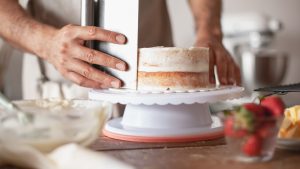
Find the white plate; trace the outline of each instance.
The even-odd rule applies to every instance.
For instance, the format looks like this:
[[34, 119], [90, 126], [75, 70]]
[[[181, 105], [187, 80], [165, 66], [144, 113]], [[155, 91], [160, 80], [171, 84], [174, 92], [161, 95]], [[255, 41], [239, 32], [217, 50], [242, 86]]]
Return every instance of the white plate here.
[[300, 139], [286, 139], [278, 138], [277, 141], [277, 147], [281, 149], [294, 150], [300, 150]]
[[146, 93], [138, 91], [120, 89], [110, 90], [112, 89], [104, 90], [93, 90], [89, 92], [89, 98], [93, 100], [107, 101], [112, 103], [131, 104], [138, 105], [142, 104], [147, 105], [155, 105], [153, 104], [164, 105], [171, 104], [173, 105], [201, 103], [199, 104], [207, 103], [211, 103], [219, 101], [229, 100], [242, 97], [244, 92], [244, 87], [228, 86], [224, 87], [216, 88], [210, 90], [204, 91], [199, 91], [191, 93], [187, 92], [162, 93], [159, 92], [157, 94], [156, 92]]

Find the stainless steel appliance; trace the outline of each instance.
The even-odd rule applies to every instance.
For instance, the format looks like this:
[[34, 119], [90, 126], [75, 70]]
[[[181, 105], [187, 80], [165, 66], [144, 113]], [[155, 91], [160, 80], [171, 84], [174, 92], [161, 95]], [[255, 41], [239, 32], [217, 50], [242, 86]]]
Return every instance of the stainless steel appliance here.
[[267, 86], [272, 86], [280, 84], [283, 80], [287, 69], [288, 61], [288, 57], [286, 53], [277, 49], [272, 45], [274, 44], [276, 35], [283, 27], [281, 22], [275, 19], [265, 15], [256, 13], [247, 13], [243, 14], [227, 15], [222, 20], [224, 36], [224, 44], [234, 57], [239, 64], [242, 72], [242, 76], [243, 84], [250, 93], [254, 89]]
[[81, 22], [82, 26], [94, 26], [124, 34], [127, 38], [127, 43], [124, 45], [119, 45], [103, 42], [89, 42], [86, 44], [87, 46], [119, 58], [123, 60], [128, 63], [130, 69], [126, 72], [123, 72], [112, 69], [102, 68], [101, 69], [117, 77], [122, 80], [124, 84], [124, 88], [136, 89], [137, 70], [138, 48], [138, 32], [139, 10], [139, 0], [82, 0], [81, 13]]

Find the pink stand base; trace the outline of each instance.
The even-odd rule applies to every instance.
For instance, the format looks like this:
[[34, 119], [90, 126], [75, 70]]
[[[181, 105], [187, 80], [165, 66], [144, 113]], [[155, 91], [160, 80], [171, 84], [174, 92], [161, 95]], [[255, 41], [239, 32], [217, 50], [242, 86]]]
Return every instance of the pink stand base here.
[[188, 142], [203, 141], [216, 139], [224, 137], [224, 133], [225, 132], [221, 131], [214, 133], [204, 135], [185, 137], [151, 137], [133, 136], [123, 135], [110, 132], [104, 129], [103, 132], [104, 135], [110, 138], [119, 140], [135, 142], [154, 143], [159, 143], [184, 142]]

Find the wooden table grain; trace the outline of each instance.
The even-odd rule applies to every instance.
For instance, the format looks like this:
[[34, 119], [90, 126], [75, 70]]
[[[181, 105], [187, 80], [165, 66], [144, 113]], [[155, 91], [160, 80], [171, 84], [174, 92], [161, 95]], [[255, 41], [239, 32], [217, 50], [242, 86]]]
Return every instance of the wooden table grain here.
[[[277, 149], [274, 157], [271, 161], [263, 163], [244, 163], [232, 161], [229, 157], [230, 151], [226, 145], [223, 138], [215, 140], [189, 143], [163, 143], [165, 144], [157, 143], [137, 143], [115, 140], [104, 137], [102, 137], [91, 146], [92, 150], [100, 151], [105, 153], [134, 166], [138, 169], [211, 169], [218, 169], [222, 168], [227, 169], [227, 168], [234, 169], [300, 169], [300, 152], [292, 151], [288, 151]], [[13, 169], [13, 167], [0, 167], [0, 169]]]
[[292, 151], [288, 151], [277, 149], [274, 157], [271, 161], [262, 163], [244, 163], [232, 161], [230, 158], [230, 149], [226, 146], [223, 138], [215, 140], [189, 143], [172, 143], [160, 144], [136, 143], [114, 140], [108, 138], [104, 138], [97, 141], [92, 147], [94, 149], [100, 151], [104, 151], [108, 154], [132, 165], [139, 169], [212, 169], [228, 168], [233, 169], [300, 169], [300, 152]]

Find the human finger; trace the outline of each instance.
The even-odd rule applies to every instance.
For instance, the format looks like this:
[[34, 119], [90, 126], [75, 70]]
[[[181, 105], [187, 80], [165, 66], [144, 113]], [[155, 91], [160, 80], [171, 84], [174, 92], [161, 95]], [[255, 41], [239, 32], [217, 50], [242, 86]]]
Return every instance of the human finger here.
[[83, 76], [75, 72], [69, 71], [65, 73], [64, 72], [63, 76], [68, 79], [80, 86], [90, 88], [98, 89], [102, 88], [101, 85], [102, 87], [101, 83], [96, 82], [86, 78], [86, 77]]
[[228, 76], [228, 84], [232, 85], [236, 83], [236, 80], [235, 73], [236, 75], [235, 70], [236, 72], [235, 66], [232, 60], [230, 59], [229, 58], [228, 66], [228, 70], [227, 74], [228, 72], [227, 78]]
[[217, 70], [220, 82], [222, 83], [220, 84], [227, 85], [228, 83], [228, 61], [226, 55], [222, 49], [219, 45], [215, 44], [213, 48], [214, 48], [214, 52], [216, 60]]
[[215, 82], [215, 72], [214, 67], [215, 69], [216, 61], [215, 52], [212, 50], [215, 50], [211, 47], [209, 47], [209, 78], [210, 82], [214, 84]]
[[76, 58], [82, 60], [91, 64], [95, 64], [103, 66], [108, 67], [122, 71], [126, 71], [127, 69], [127, 64], [123, 61], [117, 58], [107, 54], [101, 52], [96, 50], [87, 48], [83, 46], [78, 45], [78, 46], [73, 49], [70, 54], [71, 55]]
[[84, 62], [77, 59], [72, 59], [69, 64], [66, 65], [66, 68], [70, 71], [75, 72], [86, 78], [96, 82], [101, 83], [101, 87], [103, 88], [107, 88], [111, 87], [116, 88], [120, 88], [122, 84], [122, 82], [118, 79], [103, 72], [93, 67], [89, 64]]
[[88, 41], [91, 40], [95, 40], [113, 43], [118, 44], [125, 44], [127, 40], [125, 36], [122, 34], [104, 29], [99, 27], [93, 26], [81, 26], [69, 25], [65, 27], [65, 31], [67, 36], [70, 36], [75, 39], [80, 39]]

